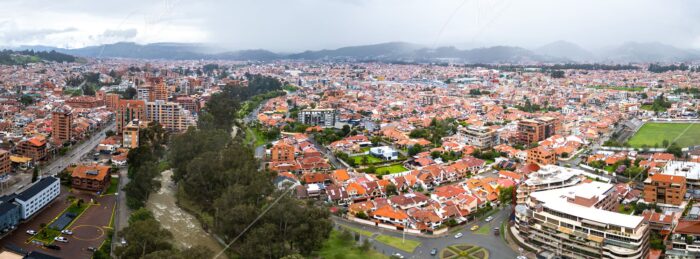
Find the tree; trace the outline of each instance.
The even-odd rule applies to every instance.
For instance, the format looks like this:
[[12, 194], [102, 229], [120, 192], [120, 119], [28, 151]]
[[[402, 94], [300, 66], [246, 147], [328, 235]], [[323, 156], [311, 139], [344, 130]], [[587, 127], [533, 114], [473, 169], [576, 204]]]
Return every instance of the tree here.
[[129, 86], [124, 92], [122, 95], [122, 98], [125, 99], [130, 100], [134, 99], [137, 95], [137, 90], [133, 87]]
[[668, 147], [666, 151], [669, 153], [674, 154], [675, 157], [679, 158], [683, 156], [682, 148], [675, 143], [674, 143], [669, 146]]
[[39, 170], [37, 166], [35, 166], [33, 170], [32, 177], [32, 182], [36, 182], [38, 180], [39, 176]]
[[499, 202], [504, 205], [505, 204], [506, 204], [512, 200], [512, 194], [514, 187], [508, 187], [504, 188], [501, 188], [499, 192]]
[[107, 130], [105, 133], [106, 137], [111, 137], [116, 135], [116, 133], [112, 130]]
[[420, 144], [416, 144], [408, 148], [408, 154], [409, 156], [413, 156], [421, 152], [422, 152], [423, 148]]
[[396, 195], [398, 195], [397, 187], [393, 183], [389, 183], [386, 187], [386, 192], [387, 196]]
[[21, 102], [24, 106], [28, 106], [34, 104], [35, 100], [34, 99], [31, 95], [25, 95], [27, 94], [20, 96], [20, 104]]
[[371, 244], [368, 239], [369, 238], [364, 238], [361, 245], [360, 244], [359, 249], [363, 252], [368, 252], [371, 248]]

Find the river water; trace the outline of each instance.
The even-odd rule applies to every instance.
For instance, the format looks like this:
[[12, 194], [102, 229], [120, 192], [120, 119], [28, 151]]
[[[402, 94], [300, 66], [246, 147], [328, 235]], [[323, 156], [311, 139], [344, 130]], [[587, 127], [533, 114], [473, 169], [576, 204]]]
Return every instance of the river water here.
[[176, 245], [181, 248], [188, 248], [197, 245], [201, 245], [207, 247], [215, 253], [223, 248], [213, 237], [203, 230], [198, 220], [192, 215], [186, 212], [176, 205], [175, 189], [176, 187], [171, 178], [172, 174], [172, 170], [166, 170], [161, 173], [161, 177], [155, 178], [161, 182], [161, 187], [159, 191], [150, 195], [145, 208], [150, 210], [161, 224], [163, 228], [168, 229], [173, 235]]

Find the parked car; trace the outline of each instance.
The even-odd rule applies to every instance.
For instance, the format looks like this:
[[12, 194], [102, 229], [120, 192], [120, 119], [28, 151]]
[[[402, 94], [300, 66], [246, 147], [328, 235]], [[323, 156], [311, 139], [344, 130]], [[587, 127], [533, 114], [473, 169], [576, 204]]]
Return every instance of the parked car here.
[[71, 235], [74, 233], [70, 230], [66, 229], [65, 229], [61, 231], [62, 234]]
[[394, 257], [402, 259], [405, 257], [399, 253], [396, 253], [392, 255], [394, 256]]
[[53, 239], [56, 241], [67, 243], [68, 242], [67, 238], [60, 236], [56, 237]]
[[53, 244], [45, 244], [44, 246], [49, 249], [57, 250], [61, 250], [61, 247], [57, 245]]
[[493, 218], [492, 216], [488, 216], [485, 220], [487, 222], [489, 222], [494, 219]]
[[26, 233], [30, 235], [36, 235], [36, 231], [29, 229], [31, 230], [27, 230]]
[[458, 233], [454, 236], [455, 238], [456, 239], [457, 239], [463, 236], [463, 234], [462, 233]]
[[436, 255], [438, 251], [437, 248], [433, 248], [430, 252], [430, 255], [434, 256]]
[[475, 231], [475, 230], [479, 229], [479, 226], [477, 225], [475, 225], [470, 228], [471, 231]]
[[122, 246], [123, 246], [127, 245], [127, 241], [123, 238], [122, 237], [120, 242]]
[[493, 231], [494, 235], [498, 236], [499, 234], [500, 236], [500, 228], [497, 227], [493, 229], [494, 233]]
[[94, 247], [88, 247], [87, 250], [92, 252], [96, 252], [98, 250]]

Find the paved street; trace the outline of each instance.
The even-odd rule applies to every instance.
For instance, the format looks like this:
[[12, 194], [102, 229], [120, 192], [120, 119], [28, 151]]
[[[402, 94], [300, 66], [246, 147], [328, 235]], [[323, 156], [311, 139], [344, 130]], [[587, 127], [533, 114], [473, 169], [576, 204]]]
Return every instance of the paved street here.
[[[459, 227], [463, 230], [459, 231], [465, 236], [455, 240], [454, 235], [458, 232], [450, 231], [441, 236], [431, 237], [423, 237], [405, 234], [405, 239], [414, 240], [422, 243], [414, 252], [410, 254], [406, 252], [370, 239], [375, 249], [379, 252], [388, 255], [399, 253], [406, 258], [429, 258], [431, 249], [436, 248], [440, 251], [448, 246], [458, 244], [472, 244], [480, 246], [488, 250], [491, 258], [515, 258], [518, 254], [510, 248], [500, 236], [494, 236], [491, 230], [486, 234], [477, 234], [469, 230], [473, 225], [499, 227], [501, 223], [506, 219], [510, 212], [510, 207], [507, 207], [492, 215], [493, 219], [489, 224], [482, 220], [469, 223]], [[343, 225], [370, 231], [380, 234], [393, 236], [398, 238], [402, 238], [402, 233], [398, 231], [393, 231], [348, 221], [343, 219], [334, 218], [335, 225]]]

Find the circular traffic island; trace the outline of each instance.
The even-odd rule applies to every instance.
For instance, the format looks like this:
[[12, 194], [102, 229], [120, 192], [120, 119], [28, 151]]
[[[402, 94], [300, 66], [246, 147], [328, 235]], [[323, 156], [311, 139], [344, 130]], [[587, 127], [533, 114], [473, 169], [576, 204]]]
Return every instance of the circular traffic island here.
[[489, 255], [488, 251], [484, 248], [477, 246], [469, 244], [458, 244], [456, 245], [448, 246], [440, 252], [440, 258], [443, 259], [488, 259]]

